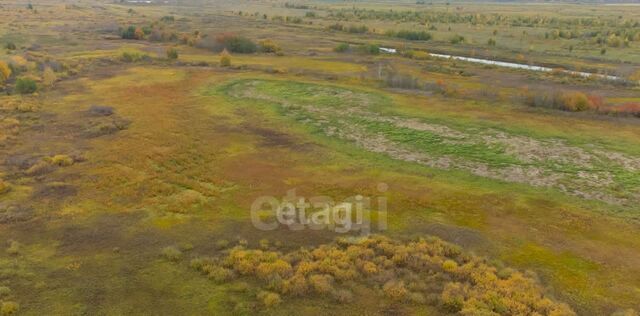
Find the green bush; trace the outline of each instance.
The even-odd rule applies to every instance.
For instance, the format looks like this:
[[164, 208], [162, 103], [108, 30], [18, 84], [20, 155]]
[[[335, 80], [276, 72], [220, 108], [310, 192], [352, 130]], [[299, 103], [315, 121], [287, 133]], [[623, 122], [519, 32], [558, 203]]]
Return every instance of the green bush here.
[[134, 51], [126, 51], [122, 53], [121, 58], [123, 61], [128, 62], [138, 62], [149, 58], [149, 56], [143, 53], [138, 52]]
[[36, 82], [28, 78], [18, 78], [16, 82], [15, 89], [16, 92], [20, 94], [31, 94], [37, 91], [37, 87]]
[[414, 31], [400, 30], [402, 31], [394, 32], [390, 32], [386, 34], [393, 37], [402, 38], [407, 40], [416, 41], [427, 41], [432, 39], [432, 35], [429, 33], [425, 31]]
[[340, 53], [348, 51], [350, 49], [350, 45], [347, 43], [339, 43], [334, 49], [335, 52], [339, 52]]
[[173, 60], [178, 59], [179, 53], [178, 55], [178, 51], [174, 48], [168, 48], [166, 51], [166, 55], [168, 59], [172, 59]]
[[458, 34], [455, 34], [450, 40], [451, 43], [454, 44], [464, 43], [465, 42], [465, 38], [462, 36]]
[[11, 42], [7, 42], [9, 43], [6, 43], [5, 48], [9, 50], [15, 50], [17, 48], [15, 43]]
[[230, 37], [225, 40], [225, 46], [230, 52], [237, 53], [246, 53], [244, 54], [254, 53], [257, 51], [258, 47], [253, 41], [247, 38], [239, 36], [233, 36], [235, 37]]
[[380, 48], [378, 45], [374, 44], [365, 44], [360, 47], [360, 51], [367, 54], [376, 55], [380, 53]]

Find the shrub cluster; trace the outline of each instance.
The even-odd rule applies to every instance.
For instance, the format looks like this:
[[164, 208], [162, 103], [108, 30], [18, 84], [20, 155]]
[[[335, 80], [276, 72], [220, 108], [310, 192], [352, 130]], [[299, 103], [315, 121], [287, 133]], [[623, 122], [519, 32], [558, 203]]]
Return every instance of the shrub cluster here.
[[127, 39], [140, 40], [144, 39], [145, 35], [145, 33], [142, 28], [132, 25], [127, 27], [120, 30], [120, 34], [122, 38], [123, 39]]
[[342, 24], [338, 23], [328, 26], [329, 31], [330, 30], [337, 31], [341, 31], [356, 34], [363, 34], [368, 32], [369, 28], [365, 25], [352, 25], [346, 26]]
[[403, 30], [399, 31], [391, 31], [387, 32], [387, 36], [400, 38], [413, 41], [427, 41], [432, 39], [432, 35], [429, 33], [425, 31], [414, 31]]
[[237, 36], [222, 36], [217, 39], [218, 42], [222, 44], [224, 48], [225, 48], [231, 52], [236, 53], [245, 53], [247, 54], [256, 52], [258, 47], [253, 41], [245, 37]]
[[603, 106], [603, 102], [600, 97], [591, 95], [576, 91], [566, 91], [544, 92], [540, 91], [533, 93], [525, 90], [524, 97], [524, 101], [527, 106], [557, 109], [567, 111], [576, 112], [600, 108]]
[[352, 286], [364, 286], [383, 296], [385, 301], [392, 304], [429, 304], [450, 312], [470, 315], [575, 315], [567, 305], [556, 302], [545, 296], [542, 288], [532, 277], [510, 269], [499, 270], [481, 258], [462, 252], [460, 248], [435, 238], [421, 239], [404, 242], [381, 236], [372, 236], [356, 240], [338, 239], [335, 243], [322, 245], [311, 249], [304, 248], [286, 253], [259, 249], [247, 249], [243, 246], [237, 246], [226, 251], [219, 257], [192, 259], [191, 266], [217, 282], [226, 282], [235, 278], [248, 278], [260, 280], [262, 289], [257, 298], [266, 307], [280, 304], [284, 298], [309, 295], [328, 296], [341, 303], [351, 302], [353, 298]]

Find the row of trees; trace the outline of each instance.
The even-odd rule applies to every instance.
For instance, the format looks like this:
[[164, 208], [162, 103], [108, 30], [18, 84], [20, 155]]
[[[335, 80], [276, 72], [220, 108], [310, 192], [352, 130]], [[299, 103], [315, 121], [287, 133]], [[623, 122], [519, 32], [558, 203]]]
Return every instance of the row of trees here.
[[[119, 33], [123, 39], [138, 40], [142, 40], [147, 39], [152, 41], [173, 42], [178, 41], [183, 44], [212, 50], [218, 52], [225, 50], [235, 53], [251, 54], [257, 52], [268, 53], [283, 54], [282, 48], [277, 44], [271, 40], [264, 40], [257, 43], [248, 38], [231, 33], [225, 33], [212, 36], [195, 31], [192, 33], [187, 33], [180, 35], [174, 32], [169, 31], [160, 23], [155, 23], [147, 27], [142, 27], [131, 25], [120, 29]], [[176, 59], [178, 54], [176, 50], [169, 49], [166, 54], [169, 59]], [[164, 17], [160, 21], [175, 21], [172, 18]]]
[[352, 9], [344, 8], [329, 10], [328, 17], [333, 19], [350, 21], [361, 20], [384, 20], [408, 22], [415, 22], [424, 24], [441, 23], [445, 24], [456, 23], [476, 25], [527, 27], [549, 27], [563, 29], [578, 27], [606, 27], [620, 29], [636, 29], [640, 27], [640, 22], [632, 19], [605, 18], [599, 17], [569, 18], [554, 17], [542, 15], [532, 15], [504, 14], [496, 13], [492, 14], [449, 12], [441, 12], [430, 10], [410, 11], [363, 9], [354, 8]]

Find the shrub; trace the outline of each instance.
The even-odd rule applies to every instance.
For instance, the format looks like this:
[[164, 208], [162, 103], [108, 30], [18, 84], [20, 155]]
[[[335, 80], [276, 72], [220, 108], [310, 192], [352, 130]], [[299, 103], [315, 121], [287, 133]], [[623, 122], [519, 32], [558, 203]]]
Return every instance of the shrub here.
[[282, 290], [284, 294], [295, 296], [301, 296], [307, 293], [309, 289], [309, 285], [306, 279], [303, 275], [297, 274], [292, 277], [284, 282], [283, 285]]
[[145, 34], [142, 28], [131, 25], [126, 28], [127, 29], [122, 29], [120, 33], [122, 39], [127, 39], [140, 40], [144, 38]]
[[11, 42], [7, 42], [5, 46], [6, 49], [9, 50], [16, 50], [17, 48], [15, 43]]
[[1, 84], [7, 81], [10, 77], [12, 73], [12, 71], [8, 64], [6, 62], [2, 61], [0, 61], [0, 84]]
[[[11, 190], [11, 186], [6, 182], [4, 180], [0, 179], [0, 195], [1, 195], [10, 191]], [[1, 290], [0, 292], [0, 296], [2, 296], [1, 294]]]
[[618, 114], [631, 115], [640, 118], [640, 103], [628, 102], [630, 103], [625, 103], [621, 105], [604, 107], [600, 108], [599, 110], [604, 113], [611, 114]]
[[230, 280], [234, 278], [234, 272], [231, 270], [223, 267], [213, 266], [207, 266], [206, 269], [202, 268], [208, 272], [207, 275], [210, 279], [217, 283], [222, 283]]
[[151, 58], [149, 56], [143, 53], [135, 51], [123, 51], [121, 55], [121, 59], [125, 62], [137, 62]]
[[430, 58], [430, 57], [429, 53], [425, 51], [412, 50], [408, 50], [403, 52], [403, 56], [409, 58], [419, 60], [425, 60]]
[[74, 159], [71, 157], [67, 155], [56, 155], [52, 157], [51, 156], [50, 160], [52, 164], [62, 167], [71, 165], [74, 163]]
[[251, 40], [245, 37], [235, 35], [226, 33], [219, 35], [215, 38], [215, 44], [211, 48], [215, 50], [227, 50], [234, 53], [254, 53], [258, 50], [258, 46]]
[[358, 26], [352, 25], [347, 28], [347, 32], [351, 33], [362, 34], [368, 32], [368, 27], [364, 25]]
[[51, 67], [46, 66], [43, 72], [42, 81], [45, 86], [49, 87], [53, 85], [57, 80], [57, 77], [55, 73], [51, 68]]
[[412, 31], [402, 30], [397, 32], [391, 31], [386, 34], [390, 36], [404, 39], [414, 41], [427, 41], [432, 39], [432, 35], [429, 33], [425, 31]]
[[584, 93], [578, 92], [568, 92], [562, 93], [559, 97], [559, 104], [563, 110], [574, 111], [583, 111], [592, 108], [592, 105], [588, 97]]
[[18, 78], [16, 82], [15, 89], [17, 93], [22, 94], [31, 94], [37, 91], [37, 86], [35, 81], [28, 78]]
[[427, 300], [426, 300], [425, 296], [421, 293], [411, 293], [409, 297], [410, 301], [415, 304], [425, 304]]
[[280, 295], [276, 293], [264, 291], [263, 291], [258, 294], [258, 299], [261, 300], [265, 307], [271, 307], [279, 305], [282, 301]]
[[273, 262], [263, 262], [259, 264], [256, 268], [256, 275], [263, 279], [268, 279], [277, 276], [282, 278], [287, 276], [292, 273], [292, 268], [290, 264], [283, 260], [279, 259]]
[[1, 316], [5, 316], [17, 314], [17, 313], [19, 309], [19, 304], [14, 302], [8, 301], [4, 301], [0, 306], [0, 314]]
[[409, 293], [402, 281], [392, 280], [385, 283], [383, 287], [383, 291], [386, 297], [390, 298], [392, 300], [397, 301], [401, 301], [405, 299]]
[[341, 53], [346, 52], [350, 49], [350, 45], [347, 43], [339, 43], [334, 49], [335, 52]]
[[567, 111], [576, 112], [598, 108], [604, 106], [602, 98], [595, 96], [590, 96], [584, 93], [575, 91], [559, 91], [550, 93], [546, 92], [533, 92], [525, 91], [525, 104], [534, 107], [540, 107], [556, 109]]
[[337, 23], [329, 26], [328, 27], [329, 30], [338, 31], [343, 31], [344, 29], [344, 25]]
[[[300, 249], [285, 254], [261, 250], [248, 250], [239, 246], [230, 250], [221, 259], [222, 265], [214, 264], [218, 259], [198, 259], [191, 262], [192, 266], [215, 279], [226, 280], [232, 271], [261, 281], [260, 288], [269, 291], [260, 291], [257, 297], [265, 306], [274, 306], [281, 302], [279, 294], [273, 295], [276, 291], [283, 295], [298, 296], [305, 295], [311, 290], [319, 296], [329, 295], [339, 302], [349, 302], [354, 298], [350, 291], [336, 289], [340, 286], [382, 286], [382, 294], [394, 303], [429, 304], [434, 305], [439, 304], [449, 312], [467, 315], [575, 315], [567, 306], [544, 297], [541, 286], [530, 276], [517, 272], [499, 278], [496, 274], [496, 269], [481, 258], [461, 252], [460, 248], [434, 238], [408, 242], [402, 242], [379, 236], [373, 236], [353, 244], [345, 244], [339, 241], [331, 245], [322, 245], [310, 250]], [[386, 268], [366, 279], [354, 269], [366, 270], [368, 259]], [[466, 263], [452, 272], [438, 271], [438, 266], [453, 265], [456, 261]], [[430, 293], [427, 298], [423, 297], [424, 292]], [[455, 278], [458, 282], [447, 282]]]
[[347, 303], [351, 303], [353, 300], [353, 295], [350, 290], [341, 289], [337, 290], [332, 293], [333, 298], [338, 302], [343, 304]]
[[451, 260], [446, 260], [442, 265], [443, 270], [448, 271], [446, 272], [451, 272], [455, 271], [458, 267], [458, 265], [455, 261]]
[[374, 44], [367, 44], [360, 46], [360, 50], [362, 53], [374, 55], [378, 55], [380, 52], [380, 48], [378, 45]]
[[0, 286], [0, 298], [6, 297], [10, 295], [12, 291], [11, 290], [9, 287], [5, 286]]
[[270, 40], [264, 40], [259, 43], [260, 49], [261, 52], [266, 53], [276, 53], [281, 51], [281, 48], [274, 42]]
[[21, 245], [19, 242], [12, 240], [9, 242], [9, 246], [6, 250], [7, 254], [12, 255], [18, 255], [20, 251]]
[[364, 274], [369, 275], [375, 274], [378, 272], [378, 268], [377, 265], [372, 262], [368, 262], [367, 260], [362, 266], [362, 270]]
[[169, 246], [162, 249], [162, 256], [171, 261], [177, 261], [181, 259], [183, 255], [183, 253], [177, 248], [173, 246]]
[[167, 58], [173, 60], [178, 59], [179, 54], [178, 53], [177, 49], [173, 48], [169, 48], [166, 50], [166, 54]]
[[332, 282], [332, 278], [328, 275], [313, 275], [309, 277], [309, 282], [311, 286], [317, 293], [321, 294], [330, 293], [333, 289]]
[[164, 22], [169, 22], [167, 23], [173, 22], [175, 21], [175, 17], [173, 16], [163, 16], [160, 20]]
[[496, 46], [496, 40], [492, 38], [490, 38], [487, 43], [490, 46]]
[[231, 66], [231, 56], [227, 51], [225, 48], [220, 55], [220, 66], [224, 67], [228, 67]]
[[216, 248], [216, 249], [221, 250], [227, 248], [229, 245], [229, 241], [225, 239], [219, 239], [221, 240], [217, 240], [215, 244]]
[[464, 292], [462, 284], [458, 283], [448, 283], [445, 287], [441, 295], [441, 298], [443, 305], [447, 311], [454, 313], [458, 312], [463, 309], [464, 301]]
[[461, 35], [457, 34], [450, 38], [450, 42], [451, 44], [455, 44], [464, 43], [465, 42], [465, 38]]

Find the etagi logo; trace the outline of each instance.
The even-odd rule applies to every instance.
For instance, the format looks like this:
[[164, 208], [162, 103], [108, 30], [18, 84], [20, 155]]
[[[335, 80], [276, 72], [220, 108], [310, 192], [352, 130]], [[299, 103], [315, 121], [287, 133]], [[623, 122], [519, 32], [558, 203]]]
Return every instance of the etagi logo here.
[[383, 195], [388, 189], [388, 184], [380, 183], [377, 188], [381, 195], [377, 197], [367, 197], [360, 195], [353, 196], [337, 202], [327, 196], [316, 196], [308, 198], [296, 195], [296, 189], [289, 190], [284, 198], [278, 199], [272, 196], [261, 196], [254, 201], [251, 208], [251, 219], [253, 224], [257, 229], [267, 231], [274, 230], [283, 225], [294, 231], [298, 231], [306, 229], [319, 230], [326, 229], [341, 233], [357, 231], [362, 235], [368, 235], [371, 231], [373, 222], [377, 223], [377, 230], [387, 230], [387, 198]]

